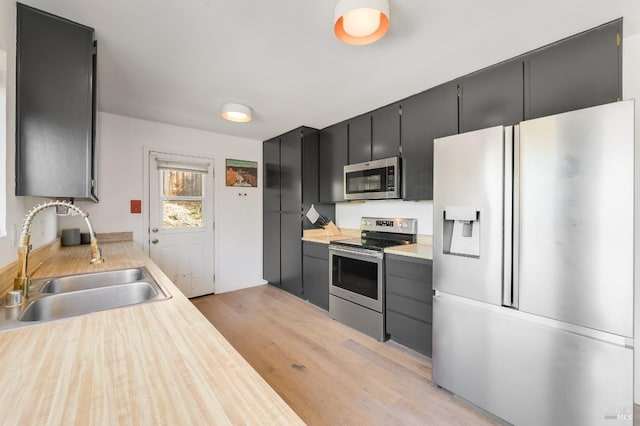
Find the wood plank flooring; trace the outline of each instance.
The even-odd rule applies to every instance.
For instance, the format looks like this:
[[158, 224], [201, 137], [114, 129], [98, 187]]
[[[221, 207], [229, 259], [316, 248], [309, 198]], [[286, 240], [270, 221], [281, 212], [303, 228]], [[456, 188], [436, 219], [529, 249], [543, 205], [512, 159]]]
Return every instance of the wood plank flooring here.
[[379, 342], [331, 319], [327, 312], [272, 286], [266, 285], [243, 290], [193, 299], [193, 303], [306, 423], [312, 425], [490, 425], [501, 424], [496, 418], [472, 407], [432, 383], [431, 359], [393, 342]]

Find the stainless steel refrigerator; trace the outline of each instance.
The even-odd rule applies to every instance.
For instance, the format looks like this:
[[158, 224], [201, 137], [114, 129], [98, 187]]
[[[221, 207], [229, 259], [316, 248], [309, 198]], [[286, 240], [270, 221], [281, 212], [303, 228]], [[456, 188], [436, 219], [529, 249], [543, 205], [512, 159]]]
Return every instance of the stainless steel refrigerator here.
[[434, 286], [433, 377], [436, 384], [505, 420], [518, 425], [632, 425], [633, 393], [634, 151], [634, 101], [624, 101], [522, 122], [515, 127], [496, 127], [434, 140], [434, 240], [433, 273]]

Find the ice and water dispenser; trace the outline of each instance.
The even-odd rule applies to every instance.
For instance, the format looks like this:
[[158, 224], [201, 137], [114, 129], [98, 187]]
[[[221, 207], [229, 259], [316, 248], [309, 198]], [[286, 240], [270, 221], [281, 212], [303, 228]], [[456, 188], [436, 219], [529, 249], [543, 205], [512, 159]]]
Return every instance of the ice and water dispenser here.
[[444, 213], [443, 236], [443, 254], [480, 258], [480, 211], [474, 207], [462, 206], [446, 207]]

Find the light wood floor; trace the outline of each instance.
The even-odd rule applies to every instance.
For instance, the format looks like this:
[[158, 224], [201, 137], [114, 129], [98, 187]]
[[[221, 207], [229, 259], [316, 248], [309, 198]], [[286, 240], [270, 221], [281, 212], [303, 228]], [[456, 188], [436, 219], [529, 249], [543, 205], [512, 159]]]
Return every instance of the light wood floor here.
[[471, 407], [432, 383], [431, 359], [393, 342], [379, 342], [331, 319], [327, 312], [274, 287], [266, 285], [239, 291], [193, 299], [194, 304], [304, 421], [311, 425], [372, 425], [376, 424], [435, 425], [483, 425], [500, 424], [495, 418]]

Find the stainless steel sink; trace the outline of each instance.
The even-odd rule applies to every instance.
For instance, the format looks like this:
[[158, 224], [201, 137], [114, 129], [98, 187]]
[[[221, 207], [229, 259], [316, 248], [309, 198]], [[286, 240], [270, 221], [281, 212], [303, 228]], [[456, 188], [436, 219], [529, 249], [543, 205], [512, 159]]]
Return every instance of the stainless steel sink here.
[[[48, 279], [33, 280], [32, 287], [40, 286], [40, 293], [64, 293], [72, 291], [82, 290], [108, 286], [116, 284], [130, 283], [143, 280], [145, 277], [145, 271], [141, 268], [126, 269], [100, 272], [88, 274], [72, 275]], [[45, 283], [40, 285], [41, 281]]]
[[154, 287], [148, 282], [135, 282], [130, 283], [57, 294], [30, 301], [18, 318], [19, 321], [50, 321], [88, 313], [141, 303], [156, 298], [158, 294]]
[[172, 297], [154, 278], [145, 267], [47, 278], [34, 280], [30, 288], [29, 297], [26, 303], [20, 306], [10, 307], [0, 306], [0, 331], [8, 330], [89, 313], [138, 304], [168, 299]]

